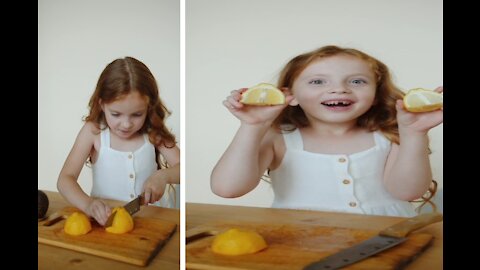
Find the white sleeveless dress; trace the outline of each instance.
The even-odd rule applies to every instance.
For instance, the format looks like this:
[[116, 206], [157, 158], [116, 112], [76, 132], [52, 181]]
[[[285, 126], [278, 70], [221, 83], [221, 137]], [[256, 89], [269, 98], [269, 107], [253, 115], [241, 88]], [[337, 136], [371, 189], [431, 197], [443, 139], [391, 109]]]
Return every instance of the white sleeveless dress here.
[[[110, 130], [107, 128], [102, 130], [100, 135], [101, 141], [97, 160], [92, 166], [93, 186], [92, 184], [91, 196], [101, 198], [118, 200], [123, 201], [129, 201], [142, 193], [144, 184], [149, 177], [157, 170], [157, 164], [155, 160], [155, 149], [153, 144], [149, 140], [147, 134], [143, 135], [145, 142], [141, 147], [132, 152], [126, 152], [115, 150], [110, 147]], [[160, 200], [153, 205], [172, 208], [175, 206], [172, 198], [170, 198], [167, 186], [164, 194]]]
[[410, 217], [417, 215], [412, 204], [408, 202], [396, 199], [385, 190], [383, 183], [384, 166], [391, 148], [391, 142], [379, 132], [373, 132], [375, 146], [369, 149], [349, 155], [335, 154], [324, 154], [308, 152], [304, 150], [302, 137], [300, 132], [297, 128], [294, 132], [282, 134], [287, 148], [285, 155], [280, 165], [277, 169], [270, 171], [270, 174], [274, 196], [272, 207], [279, 208], [301, 209], [377, 215]]

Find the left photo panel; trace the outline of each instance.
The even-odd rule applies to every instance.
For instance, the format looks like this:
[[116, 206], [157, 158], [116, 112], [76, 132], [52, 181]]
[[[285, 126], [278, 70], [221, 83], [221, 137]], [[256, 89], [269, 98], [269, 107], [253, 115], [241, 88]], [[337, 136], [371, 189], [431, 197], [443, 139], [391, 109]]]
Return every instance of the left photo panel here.
[[87, 269], [142, 269], [180, 269], [180, 134], [180, 94], [180, 0], [144, 0], [139, 2], [122, 0], [84, 1], [43, 0], [38, 2], [38, 269], [68, 269], [74, 264]]

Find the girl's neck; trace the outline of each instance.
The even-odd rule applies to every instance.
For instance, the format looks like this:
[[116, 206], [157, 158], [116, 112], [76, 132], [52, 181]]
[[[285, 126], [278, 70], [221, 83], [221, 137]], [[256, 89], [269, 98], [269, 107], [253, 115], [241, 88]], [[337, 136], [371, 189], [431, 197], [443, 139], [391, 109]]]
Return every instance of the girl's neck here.
[[347, 135], [352, 133], [356, 133], [361, 130], [363, 130], [363, 129], [357, 126], [356, 122], [346, 123], [327, 123], [323, 122], [323, 123], [316, 122], [305, 128], [302, 128], [306, 131], [320, 135], [331, 135], [338, 136]]

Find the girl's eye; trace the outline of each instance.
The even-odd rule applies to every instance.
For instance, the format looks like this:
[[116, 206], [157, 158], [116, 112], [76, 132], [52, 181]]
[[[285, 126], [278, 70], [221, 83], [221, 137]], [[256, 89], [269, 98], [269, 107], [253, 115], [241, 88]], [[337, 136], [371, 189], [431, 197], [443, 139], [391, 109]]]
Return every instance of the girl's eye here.
[[118, 117], [120, 115], [117, 113], [112, 113], [110, 114], [114, 117]]
[[139, 113], [141, 114], [133, 114], [134, 117], [140, 117], [144, 114]]
[[365, 80], [361, 79], [357, 79], [350, 81], [354, 84], [366, 84], [367, 82]]
[[317, 80], [313, 80], [308, 83], [312, 84], [316, 84], [318, 85], [325, 84], [325, 81], [320, 79], [315, 79]]

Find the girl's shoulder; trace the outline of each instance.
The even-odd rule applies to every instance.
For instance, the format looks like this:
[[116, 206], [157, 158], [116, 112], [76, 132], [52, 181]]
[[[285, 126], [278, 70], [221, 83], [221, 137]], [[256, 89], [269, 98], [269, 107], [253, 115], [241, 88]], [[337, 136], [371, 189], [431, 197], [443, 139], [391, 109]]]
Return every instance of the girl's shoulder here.
[[89, 121], [84, 124], [80, 131], [78, 136], [78, 140], [88, 144], [94, 144], [96, 149], [98, 149], [100, 145], [100, 135], [102, 130], [98, 125], [94, 123]]
[[273, 142], [278, 143], [285, 144], [285, 139], [293, 140], [289, 138], [292, 138], [297, 139], [297, 137], [300, 138], [300, 132], [299, 128], [289, 128], [283, 129], [271, 128], [267, 134], [267, 136], [269, 136]]
[[274, 143], [282, 142], [283, 140], [283, 135], [284, 131], [280, 130], [276, 129], [278, 128], [271, 127], [267, 132], [265, 136], [264, 142], [269, 143], [276, 144]]
[[162, 143], [159, 147], [155, 147], [161, 155], [166, 160], [168, 164], [172, 166], [178, 164], [180, 161], [180, 150], [178, 146], [176, 144], [172, 146], [167, 146]]
[[81, 132], [85, 132], [86, 134], [90, 134], [93, 136], [98, 136], [101, 132], [102, 131], [101, 127], [97, 124], [93, 122], [89, 121], [87, 122], [86, 122], [82, 128]]
[[269, 168], [273, 170], [277, 168], [283, 159], [283, 157], [286, 151], [286, 146], [285, 141], [283, 135], [286, 131], [282, 131], [275, 128], [270, 128], [266, 135], [264, 140], [262, 144], [264, 144], [267, 149], [271, 149], [273, 156], [272, 162], [269, 164]]

